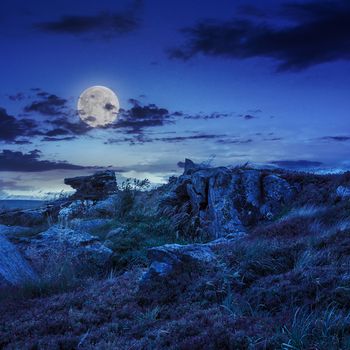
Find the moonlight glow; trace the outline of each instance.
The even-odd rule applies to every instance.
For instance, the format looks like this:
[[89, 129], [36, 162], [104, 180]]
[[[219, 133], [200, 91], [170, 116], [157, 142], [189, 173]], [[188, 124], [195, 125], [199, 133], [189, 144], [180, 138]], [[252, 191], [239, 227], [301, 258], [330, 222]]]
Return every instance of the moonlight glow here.
[[80, 116], [81, 120], [93, 127], [103, 126], [112, 123], [117, 117], [120, 105], [117, 97], [115, 93], [110, 89], [106, 87], [100, 86], [94, 86], [87, 89], [80, 95], [77, 108]]

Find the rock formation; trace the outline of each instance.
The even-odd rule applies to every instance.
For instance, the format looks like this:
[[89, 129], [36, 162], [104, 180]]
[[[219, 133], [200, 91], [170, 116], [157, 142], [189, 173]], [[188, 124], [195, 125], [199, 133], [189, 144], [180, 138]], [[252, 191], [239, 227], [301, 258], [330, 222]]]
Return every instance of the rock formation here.
[[51, 263], [70, 264], [79, 272], [79, 269], [85, 270], [89, 270], [98, 272], [98, 269], [107, 268], [112, 251], [99, 242], [98, 238], [91, 235], [85, 232], [61, 228], [54, 226], [48, 230], [38, 235], [28, 244], [26, 242], [20, 246], [24, 256], [37, 271], [41, 272], [45, 271], [47, 265]]
[[64, 181], [65, 184], [70, 186], [77, 191], [72, 197], [76, 199], [89, 200], [98, 200], [106, 197], [111, 194], [115, 193], [117, 189], [116, 177], [114, 171], [106, 170], [108, 171], [104, 171], [98, 172], [93, 175], [89, 176], [85, 176], [70, 178], [66, 178]]
[[17, 286], [24, 283], [28, 281], [36, 281], [36, 275], [32, 269], [29, 265], [23, 258], [15, 246], [7, 240], [4, 236], [0, 234], [0, 288], [8, 286]]
[[246, 231], [246, 228], [260, 220], [271, 219], [279, 213], [293, 198], [296, 191], [288, 182], [279, 175], [271, 172], [245, 168], [239, 168], [231, 169], [223, 167], [214, 168], [202, 167], [186, 159], [184, 173], [173, 184], [171, 191], [164, 196], [161, 206], [161, 212], [173, 218], [175, 226], [187, 235], [205, 238], [214, 239], [232, 234]]

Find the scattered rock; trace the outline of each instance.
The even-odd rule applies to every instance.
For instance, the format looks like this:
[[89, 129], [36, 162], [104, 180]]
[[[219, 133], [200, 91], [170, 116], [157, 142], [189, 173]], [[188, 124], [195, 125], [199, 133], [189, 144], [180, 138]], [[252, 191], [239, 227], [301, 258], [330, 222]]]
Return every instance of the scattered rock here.
[[339, 186], [336, 190], [336, 194], [338, 198], [343, 199], [350, 199], [350, 187], [343, 186]]
[[19, 252], [16, 247], [12, 244], [0, 233], [0, 288], [10, 286], [17, 286], [22, 284], [28, 281], [35, 281], [37, 277], [33, 270], [30, 266], [24, 259]]
[[64, 181], [65, 184], [70, 186], [77, 191], [72, 197], [77, 199], [90, 200], [97, 200], [106, 198], [107, 196], [116, 192], [117, 190], [116, 176], [114, 171], [106, 170], [108, 171], [104, 171], [98, 172], [93, 175], [89, 176], [85, 176], [70, 178], [66, 178]]
[[168, 244], [158, 247], [150, 248], [148, 252], [148, 257], [151, 262], [149, 269], [144, 278], [146, 280], [153, 277], [155, 275], [163, 277], [168, 277], [172, 274], [177, 274], [202, 264], [204, 265], [212, 262], [216, 259], [214, 254], [208, 245], [202, 244], [183, 245], [175, 244]]
[[85, 232], [77, 231], [70, 229], [65, 229], [54, 226], [34, 238], [30, 243], [22, 245], [21, 249], [26, 257], [38, 271], [44, 271], [47, 264], [60, 262], [61, 264], [68, 263], [84, 270], [96, 270], [104, 268], [108, 266], [112, 253], [112, 251], [101, 244], [97, 238]]
[[140, 298], [143, 302], [147, 303], [155, 301], [158, 303], [173, 301], [185, 289], [190, 285], [192, 280], [207, 268], [212, 268], [216, 260], [216, 256], [212, 251], [209, 245], [201, 244], [184, 245], [172, 244], [168, 244], [162, 246], [149, 249], [148, 253], [148, 257], [151, 263], [149, 269], [145, 273], [141, 279], [139, 289]]

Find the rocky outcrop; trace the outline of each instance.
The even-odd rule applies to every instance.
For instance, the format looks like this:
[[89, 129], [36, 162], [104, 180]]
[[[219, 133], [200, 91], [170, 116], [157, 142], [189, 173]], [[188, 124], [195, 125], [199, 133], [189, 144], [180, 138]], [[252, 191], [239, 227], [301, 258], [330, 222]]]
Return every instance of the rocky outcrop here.
[[186, 160], [183, 175], [179, 177], [173, 185], [172, 190], [163, 199], [160, 206], [161, 213], [171, 217], [180, 234], [208, 239], [214, 239], [237, 233], [245, 232], [247, 228], [261, 220], [271, 219], [280, 213], [283, 207], [292, 201], [296, 191], [281, 175], [267, 171], [244, 168], [231, 169], [223, 167], [213, 168], [204, 167], [194, 164], [191, 160]]
[[139, 290], [141, 298], [144, 302], [151, 302], [153, 301], [162, 302], [176, 298], [191, 282], [195, 278], [208, 268], [215, 266], [216, 256], [213, 252], [210, 245], [202, 244], [178, 245], [180, 244], [169, 244], [148, 249], [148, 258], [150, 262], [150, 266], [143, 276], [140, 282]]
[[66, 263], [76, 267], [76, 270], [88, 271], [97, 271], [108, 266], [112, 253], [112, 251], [101, 244], [97, 238], [85, 232], [53, 226], [48, 230], [38, 235], [28, 244], [24, 243], [21, 247], [24, 255], [35, 269], [40, 272], [44, 271], [49, 264], [58, 262], [62, 265]]
[[168, 277], [172, 274], [181, 273], [181, 270], [188, 269], [189, 266], [198, 266], [207, 264], [212, 262], [215, 260], [215, 256], [208, 245], [200, 244], [185, 245], [173, 244], [169, 244], [149, 249], [148, 253], [148, 257], [151, 262], [151, 264], [147, 273], [144, 278], [149, 278], [153, 275], [164, 277]]
[[105, 171], [98, 172], [93, 175], [89, 176], [85, 176], [70, 178], [66, 178], [64, 181], [65, 184], [70, 186], [77, 191], [72, 197], [76, 199], [89, 200], [97, 200], [105, 198], [109, 195], [115, 193], [117, 189], [117, 186], [115, 172], [109, 170]]
[[339, 186], [336, 190], [336, 194], [338, 198], [343, 199], [343, 200], [350, 199], [350, 186]]
[[28, 281], [36, 281], [36, 275], [30, 266], [23, 258], [15, 246], [11, 243], [0, 233], [0, 288], [10, 286], [17, 286], [22, 284]]

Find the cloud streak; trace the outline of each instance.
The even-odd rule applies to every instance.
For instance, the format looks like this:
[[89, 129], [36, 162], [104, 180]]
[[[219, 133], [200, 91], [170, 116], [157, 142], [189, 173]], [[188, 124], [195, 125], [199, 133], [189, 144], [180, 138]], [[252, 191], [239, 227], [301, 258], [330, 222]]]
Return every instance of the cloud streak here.
[[142, 1], [134, 1], [131, 7], [125, 10], [117, 12], [108, 11], [99, 13], [99, 14], [90, 16], [84, 15], [65, 15], [57, 20], [39, 23], [38, 23], [33, 26], [43, 32], [57, 34], [66, 34], [78, 36], [85, 35], [90, 35], [102, 38], [109, 38], [126, 34], [135, 31], [139, 26], [141, 21], [136, 17]]
[[61, 162], [45, 160], [41, 160], [41, 152], [37, 149], [31, 151], [27, 153], [23, 153], [18, 151], [4, 150], [0, 152], [0, 171], [30, 172], [39, 172], [51, 170], [76, 170], [87, 169], [90, 167], [87, 167], [71, 164], [67, 162]]
[[286, 25], [267, 23], [264, 17], [249, 18], [240, 17], [224, 22], [212, 20], [201, 21], [193, 27], [182, 30], [187, 39], [183, 46], [170, 50], [168, 55], [172, 58], [187, 60], [199, 54], [236, 59], [243, 59], [259, 57], [272, 59], [277, 62], [278, 71], [299, 71], [318, 64], [340, 60], [350, 60], [350, 5], [344, 1], [299, 3], [287, 4], [282, 9], [279, 19], [284, 18]]

